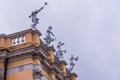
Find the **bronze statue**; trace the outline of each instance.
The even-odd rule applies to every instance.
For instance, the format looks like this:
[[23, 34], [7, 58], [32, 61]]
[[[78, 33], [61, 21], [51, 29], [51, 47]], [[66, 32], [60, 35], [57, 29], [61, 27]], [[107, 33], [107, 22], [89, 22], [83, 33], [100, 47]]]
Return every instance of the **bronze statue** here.
[[32, 23], [31, 27], [34, 29], [37, 27], [35, 27], [39, 22], [39, 18], [37, 18], [37, 14], [43, 9], [45, 9], [43, 8], [47, 5], [46, 1], [43, 7], [41, 7], [38, 11], [37, 9], [31, 13], [32, 14], [28, 17], [31, 18], [32, 18]]

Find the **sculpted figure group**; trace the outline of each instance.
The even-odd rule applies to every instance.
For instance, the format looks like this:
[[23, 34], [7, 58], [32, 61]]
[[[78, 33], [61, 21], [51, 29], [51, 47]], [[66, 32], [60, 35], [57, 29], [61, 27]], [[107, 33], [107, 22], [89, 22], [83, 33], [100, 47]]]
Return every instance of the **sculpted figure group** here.
[[[29, 17], [30, 19], [31, 17], [32, 22], [32, 26], [31, 24], [32, 29], [37, 29], [36, 25], [39, 24], [39, 18], [37, 18], [37, 15], [40, 11], [41, 13], [41, 9], [42, 11], [47, 4], [46, 1], [44, 5], [44, 6], [37, 10], [33, 11]], [[50, 47], [52, 42], [56, 40], [55, 36], [52, 31], [52, 27], [50, 25], [46, 31], [46, 34], [44, 39], [47, 46], [48, 47]], [[60, 40], [57, 45], [56, 56], [59, 60], [61, 60], [65, 57], [63, 56], [65, 52], [66, 54], [66, 50], [62, 50], [61, 48], [64, 44], [64, 42], [63, 44]], [[74, 66], [75, 66], [74, 60], [75, 61], [79, 60], [78, 59], [78, 57], [75, 58], [72, 54], [71, 56], [69, 66], [70, 64], [70, 66], [69, 70], [72, 71]], [[40, 78], [42, 75], [39, 75]]]

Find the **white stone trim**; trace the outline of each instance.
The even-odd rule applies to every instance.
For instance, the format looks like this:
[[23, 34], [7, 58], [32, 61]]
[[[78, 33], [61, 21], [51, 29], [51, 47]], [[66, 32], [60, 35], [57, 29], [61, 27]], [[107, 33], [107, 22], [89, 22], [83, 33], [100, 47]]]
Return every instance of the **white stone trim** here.
[[27, 64], [16, 67], [8, 69], [7, 71], [7, 75], [13, 74], [17, 72], [21, 72], [22, 71], [31, 69], [32, 70], [35, 68], [33, 67], [37, 67], [41, 69], [42, 69], [42, 66], [38, 64], [34, 64], [30, 63], [31, 64]]

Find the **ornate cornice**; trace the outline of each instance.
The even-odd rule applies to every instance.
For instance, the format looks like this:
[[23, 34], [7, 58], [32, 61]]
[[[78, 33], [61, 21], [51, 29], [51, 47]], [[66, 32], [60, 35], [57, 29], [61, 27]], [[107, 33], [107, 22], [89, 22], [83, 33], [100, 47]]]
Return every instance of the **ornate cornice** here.
[[21, 31], [11, 34], [10, 34], [5, 37], [14, 37], [19, 35], [23, 35], [23, 34], [31, 32], [31, 33], [35, 33], [39, 34], [39, 36], [43, 35], [37, 30], [29, 29]]
[[58, 71], [59, 71], [60, 74], [62, 70], [62, 69], [57, 62], [53, 62], [55, 63], [52, 63], [52, 68], [54, 68]]
[[36, 47], [34, 46], [27, 46], [29, 47], [22, 48], [12, 51], [11, 50], [8, 54], [8, 58], [9, 57], [17, 55], [20, 55], [26, 53], [32, 53], [32, 54], [36, 52]]
[[30, 70], [30, 69], [34, 70], [32, 69], [37, 68], [42, 69], [42, 65], [29, 63], [27, 64], [22, 65], [15, 67], [9, 68], [7, 71], [7, 75], [14, 74], [12, 73], [20, 72], [26, 70]]
[[42, 54], [45, 58], [48, 58], [48, 52], [44, 51], [43, 48], [39, 47], [38, 46], [37, 51], [38, 55]]
[[21, 59], [25, 58], [32, 57], [32, 55], [36, 53], [36, 47], [34, 46], [31, 46], [24, 48], [12, 51], [9, 52], [7, 56], [9, 58], [9, 62], [12, 61], [20, 60]]
[[57, 74], [60, 79], [61, 77], [61, 80], [64, 80], [64, 75], [60, 73], [58, 74]]

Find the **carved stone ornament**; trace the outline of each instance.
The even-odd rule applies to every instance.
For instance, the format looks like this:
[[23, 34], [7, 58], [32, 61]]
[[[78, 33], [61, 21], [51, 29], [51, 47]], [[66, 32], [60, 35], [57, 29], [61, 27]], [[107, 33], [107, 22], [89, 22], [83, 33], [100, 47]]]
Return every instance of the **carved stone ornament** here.
[[43, 75], [44, 76], [40, 69], [41, 68], [39, 68], [35, 66], [33, 68], [33, 72], [34, 80], [42, 80]]

